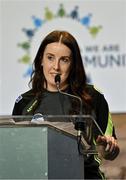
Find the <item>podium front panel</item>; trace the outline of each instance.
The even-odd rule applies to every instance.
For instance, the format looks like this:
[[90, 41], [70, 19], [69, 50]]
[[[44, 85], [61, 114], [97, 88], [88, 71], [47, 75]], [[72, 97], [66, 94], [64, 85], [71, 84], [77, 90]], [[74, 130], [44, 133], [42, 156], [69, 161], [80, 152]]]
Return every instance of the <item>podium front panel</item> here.
[[1, 128], [0, 129], [0, 179], [47, 179], [48, 167], [47, 146], [47, 128], [37, 127], [38, 128], [32, 127], [24, 127], [18, 128], [14, 127], [12, 128], [7, 127], [3, 127]]
[[79, 155], [77, 143], [76, 138], [70, 136], [65, 134], [60, 131], [56, 131], [52, 129], [48, 129], [48, 170], [48, 177], [52, 179], [84, 179], [84, 159], [82, 155]]
[[15, 125], [11, 126], [0, 126], [0, 179], [84, 179], [84, 161], [83, 156], [80, 156], [78, 152], [76, 138], [68, 135], [68, 134], [54, 128], [51, 128], [47, 126], [34, 126], [36, 127], [29, 126], [23, 127], [21, 126], [17, 127]]

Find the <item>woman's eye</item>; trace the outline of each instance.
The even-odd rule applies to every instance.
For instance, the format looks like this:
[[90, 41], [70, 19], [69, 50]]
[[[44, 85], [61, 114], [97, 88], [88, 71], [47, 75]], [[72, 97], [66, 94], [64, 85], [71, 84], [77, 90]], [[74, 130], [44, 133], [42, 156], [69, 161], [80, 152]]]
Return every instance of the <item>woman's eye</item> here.
[[48, 60], [53, 60], [55, 58], [52, 56], [48, 56], [48, 58], [47, 56]]
[[70, 61], [71, 60], [67, 58], [63, 58], [60, 60], [64, 63], [69, 63]]

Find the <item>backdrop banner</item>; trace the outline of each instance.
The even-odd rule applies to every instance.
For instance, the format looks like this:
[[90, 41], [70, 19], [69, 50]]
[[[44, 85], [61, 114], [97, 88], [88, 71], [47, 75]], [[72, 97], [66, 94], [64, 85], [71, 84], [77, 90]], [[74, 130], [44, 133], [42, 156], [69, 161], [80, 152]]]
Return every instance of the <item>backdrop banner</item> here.
[[70, 1], [62, 0], [51, 0], [24, 0], [26, 1], [18, 0], [1, 0], [0, 3], [0, 40], [1, 38], [0, 47], [0, 115], [11, 114], [15, 100], [18, 96], [28, 90], [29, 90], [28, 84], [32, 70], [32, 64], [42, 39], [50, 32], [56, 29], [62, 30], [66, 30], [73, 34], [78, 41], [83, 59], [83, 63], [88, 77], [88, 82], [92, 84], [103, 93], [109, 104], [110, 110], [113, 113], [122, 113], [126, 112], [126, 58], [126, 0], [105, 0], [101, 1], [97, 0], [68, 0]]

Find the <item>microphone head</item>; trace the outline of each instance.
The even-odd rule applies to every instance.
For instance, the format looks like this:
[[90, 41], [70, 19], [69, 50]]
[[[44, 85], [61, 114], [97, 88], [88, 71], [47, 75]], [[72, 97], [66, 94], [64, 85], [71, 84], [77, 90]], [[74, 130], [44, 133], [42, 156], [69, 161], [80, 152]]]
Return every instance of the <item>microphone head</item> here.
[[55, 77], [55, 83], [59, 83], [60, 85], [61, 79], [60, 74], [57, 74]]

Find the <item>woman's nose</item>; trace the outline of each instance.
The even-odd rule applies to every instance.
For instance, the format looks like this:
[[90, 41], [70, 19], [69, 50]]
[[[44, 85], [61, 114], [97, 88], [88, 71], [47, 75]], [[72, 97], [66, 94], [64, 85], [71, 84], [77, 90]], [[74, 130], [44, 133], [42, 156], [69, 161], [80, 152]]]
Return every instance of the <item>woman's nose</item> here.
[[57, 59], [54, 63], [53, 67], [55, 70], [59, 70], [60, 68], [60, 63]]

